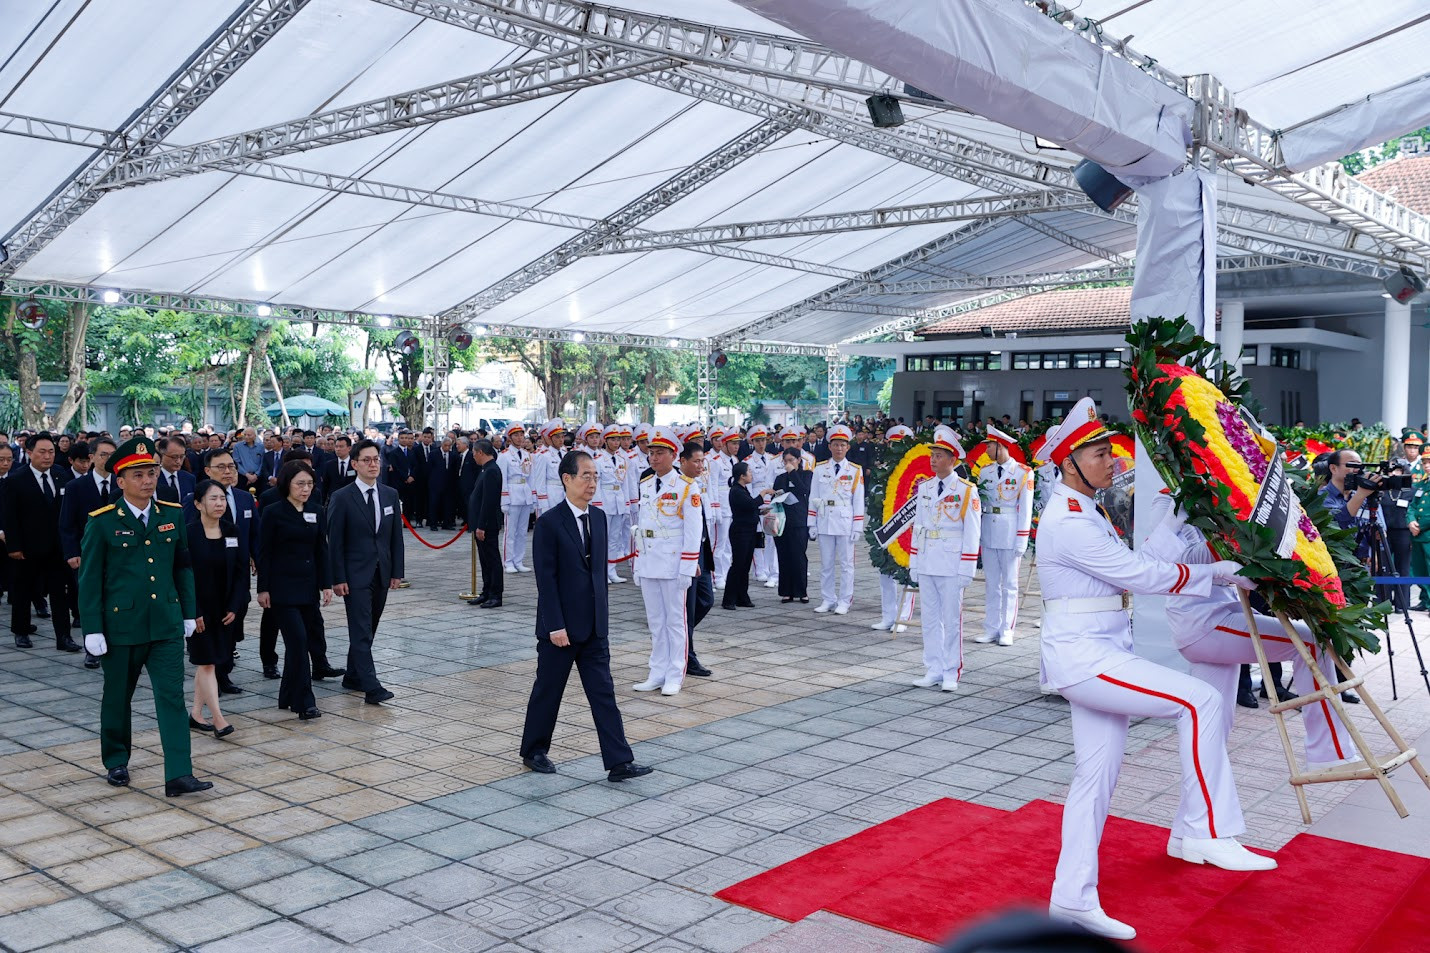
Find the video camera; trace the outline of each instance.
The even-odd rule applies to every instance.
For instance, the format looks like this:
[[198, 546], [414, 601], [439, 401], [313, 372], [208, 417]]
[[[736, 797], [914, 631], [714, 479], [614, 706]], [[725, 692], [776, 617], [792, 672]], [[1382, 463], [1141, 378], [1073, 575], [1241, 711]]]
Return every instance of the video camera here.
[[[1374, 491], [1384, 491], [1394, 495], [1412, 486], [1412, 477], [1408, 474], [1393, 472], [1404, 469], [1404, 463], [1400, 461], [1383, 461], [1378, 463], [1366, 463], [1359, 472], [1353, 471], [1347, 475], [1345, 482], [1347, 490], [1353, 491], [1363, 489]], [[1370, 475], [1376, 474], [1378, 479]]]

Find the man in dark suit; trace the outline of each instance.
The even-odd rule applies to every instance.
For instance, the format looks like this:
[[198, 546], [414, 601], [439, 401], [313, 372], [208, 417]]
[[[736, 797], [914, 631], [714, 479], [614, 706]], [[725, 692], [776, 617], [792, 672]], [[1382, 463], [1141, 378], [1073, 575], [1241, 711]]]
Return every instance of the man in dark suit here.
[[465, 524], [468, 519], [467, 505], [476, 484], [478, 468], [470, 448], [469, 438], [460, 438], [457, 442], [455, 451], [456, 459], [453, 467], [456, 477], [458, 515]]
[[349, 632], [349, 654], [343, 687], [364, 692], [366, 703], [376, 705], [395, 697], [378, 680], [372, 656], [372, 645], [389, 590], [399, 588], [404, 571], [404, 553], [400, 503], [396, 489], [378, 484], [384, 466], [380, 447], [371, 440], [362, 440], [354, 447], [352, 455], [357, 469], [357, 481], [335, 492], [328, 509], [329, 548], [335, 594], [344, 598]]
[[357, 475], [351, 455], [352, 439], [345, 434], [340, 434], [335, 441], [333, 455], [327, 457], [319, 471], [323, 497], [329, 500], [336, 491], [352, 483]]
[[419, 482], [419, 493], [423, 519], [429, 529], [438, 529], [440, 525], [441, 496], [446, 484], [445, 455], [440, 445], [436, 442], [433, 428], [425, 428], [417, 447], [421, 466], [421, 478]]
[[265, 439], [265, 447], [256, 485], [257, 492], [261, 492], [266, 489], [276, 485], [278, 474], [281, 468], [284, 449], [283, 439], [275, 434], [270, 434]]
[[482, 577], [482, 589], [474, 603], [483, 608], [501, 608], [504, 578], [501, 557], [501, 536], [502, 516], [500, 505], [502, 478], [494, 447], [489, 440], [477, 440], [472, 453], [478, 467], [478, 476], [467, 507], [469, 525], [477, 542], [477, 551]]
[[431, 519], [439, 529], [451, 530], [455, 528], [457, 505], [458, 480], [454, 465], [458, 460], [455, 450], [455, 439], [449, 435], [444, 438], [438, 450], [433, 472], [429, 476], [429, 512]]
[[635, 763], [616, 703], [611, 673], [608, 634], [608, 583], [606, 570], [607, 518], [600, 508], [590, 506], [597, 487], [596, 467], [589, 454], [572, 453], [563, 458], [557, 469], [566, 500], [556, 504], [537, 520], [532, 546], [537, 592], [537, 671], [527, 710], [520, 752], [524, 765], [538, 773], [556, 772], [548, 756], [564, 690], [573, 664], [577, 669], [590, 707], [609, 781], [622, 781], [651, 773], [652, 768]]
[[67, 596], [67, 579], [70, 571], [63, 554], [59, 534], [61, 494], [50, 471], [56, 456], [55, 441], [48, 432], [30, 435], [26, 443], [28, 465], [13, 469], [5, 479], [6, 549], [17, 571], [12, 599], [12, 627], [17, 647], [30, 648], [31, 606], [33, 598], [49, 593], [57, 650], [77, 653], [81, 648], [71, 637], [72, 615]]
[[155, 442], [160, 454], [160, 467], [155, 498], [182, 506], [187, 504], [192, 499], [196, 482], [193, 475], [184, 471], [183, 467], [186, 460], [186, 451], [181, 437], [174, 436], [162, 438]]

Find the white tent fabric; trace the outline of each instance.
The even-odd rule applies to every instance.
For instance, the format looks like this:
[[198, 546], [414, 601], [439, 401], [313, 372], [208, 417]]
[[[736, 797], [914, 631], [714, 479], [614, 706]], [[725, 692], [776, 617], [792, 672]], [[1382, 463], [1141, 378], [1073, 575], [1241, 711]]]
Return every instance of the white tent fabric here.
[[[571, 238], [571, 228], [419, 206], [212, 170], [108, 193], [15, 273], [16, 278], [413, 316], [441, 313]], [[750, 114], [627, 79], [283, 156], [276, 164], [602, 218], [760, 121]], [[734, 333], [965, 225], [943, 223], [746, 242], [732, 246], [796, 259], [803, 267], [780, 267], [678, 249], [579, 258], [481, 315], [487, 323], [702, 339]], [[1136, 4], [1085, 0], [1078, 13], [1108, 18], [1109, 30], [1136, 34], [1133, 45], [1180, 72], [1215, 72], [1261, 119], [1284, 126], [1414, 76], [1411, 60], [1363, 55], [1400, 49], [1402, 33], [1424, 38], [1422, 24], [1335, 56], [1415, 17], [1418, 3], [1386, 0], [1330, 26], [1330, 3], [1210, 0], [1193, 8], [1168, 0]], [[531, 59], [534, 51], [370, 0], [313, 0], [167, 137], [174, 144], [195, 143]], [[39, 117], [99, 130], [120, 129], [241, 4], [145, 0], [0, 0], [0, 115]], [[792, 132], [641, 223], [657, 230], [989, 196], [989, 189], [809, 131]], [[1132, 224], [1088, 211], [1059, 211], [1000, 221], [973, 237], [880, 278], [885, 282], [1056, 271], [1095, 265], [1136, 248]], [[0, 133], [0, 236], [7, 235], [97, 154], [92, 146]], [[969, 291], [890, 294], [872, 292], [843, 296], [840, 309], [796, 308], [754, 334], [764, 340], [833, 345], [888, 319], [858, 306], [936, 307], [978, 295]], [[1037, 149], [1030, 135], [982, 118], [906, 99], [904, 115], [926, 129], [948, 132], [1063, 169], [1076, 156]], [[728, 0], [626, 0], [637, 10], [777, 34], [789, 31]], [[1222, 194], [1321, 223], [1323, 216], [1222, 175]], [[1360, 63], [1348, 79], [1337, 61]], [[497, 0], [452, 0], [473, 8]]]

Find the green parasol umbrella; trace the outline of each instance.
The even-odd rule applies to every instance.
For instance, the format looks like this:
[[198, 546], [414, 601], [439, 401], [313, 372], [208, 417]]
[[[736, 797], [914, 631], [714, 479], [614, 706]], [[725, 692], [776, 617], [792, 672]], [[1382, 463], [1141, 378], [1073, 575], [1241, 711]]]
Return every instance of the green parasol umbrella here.
[[[289, 417], [312, 416], [346, 416], [349, 412], [347, 408], [315, 395], [307, 394], [299, 394], [284, 401]], [[271, 417], [279, 417], [284, 410], [277, 402], [263, 409], [265, 413]]]

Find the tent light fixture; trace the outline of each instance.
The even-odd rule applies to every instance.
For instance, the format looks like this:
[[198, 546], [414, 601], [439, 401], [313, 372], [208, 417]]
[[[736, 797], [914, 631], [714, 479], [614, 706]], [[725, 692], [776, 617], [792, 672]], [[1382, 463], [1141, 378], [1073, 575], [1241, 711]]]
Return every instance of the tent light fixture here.
[[1133, 194], [1133, 190], [1091, 159], [1083, 159], [1073, 169], [1073, 175], [1080, 189], [1101, 209], [1106, 212], [1112, 212]]
[[877, 128], [891, 128], [901, 126], [905, 120], [898, 98], [888, 94], [875, 94], [866, 99], [872, 123]]
[[269, 317], [273, 314], [273, 310], [272, 306], [266, 303], [259, 303], [256, 308], [256, 313], [258, 317], [265, 318]]
[[678, 348], [680, 345], [680, 341], [675, 338], [669, 338], [666, 345], [670, 348]]
[[377, 324], [381, 327], [386, 328], [391, 326], [392, 320], [390, 316], [384, 315], [377, 316]]
[[101, 296], [103, 303], [110, 305], [117, 304], [121, 298], [120, 292], [114, 289], [110, 289], [102, 292]]
[[1391, 273], [1384, 278], [1382, 283], [1388, 298], [1400, 304], [1406, 304], [1425, 290], [1425, 281], [1406, 265], [1401, 265], [1397, 271]]
[[585, 337], [584, 333], [577, 331], [572, 334], [571, 340], [576, 343], [581, 343], [585, 341]]
[[488, 332], [488, 328], [484, 325], [478, 325], [472, 326], [471, 332], [474, 337], [480, 337], [485, 336]]

